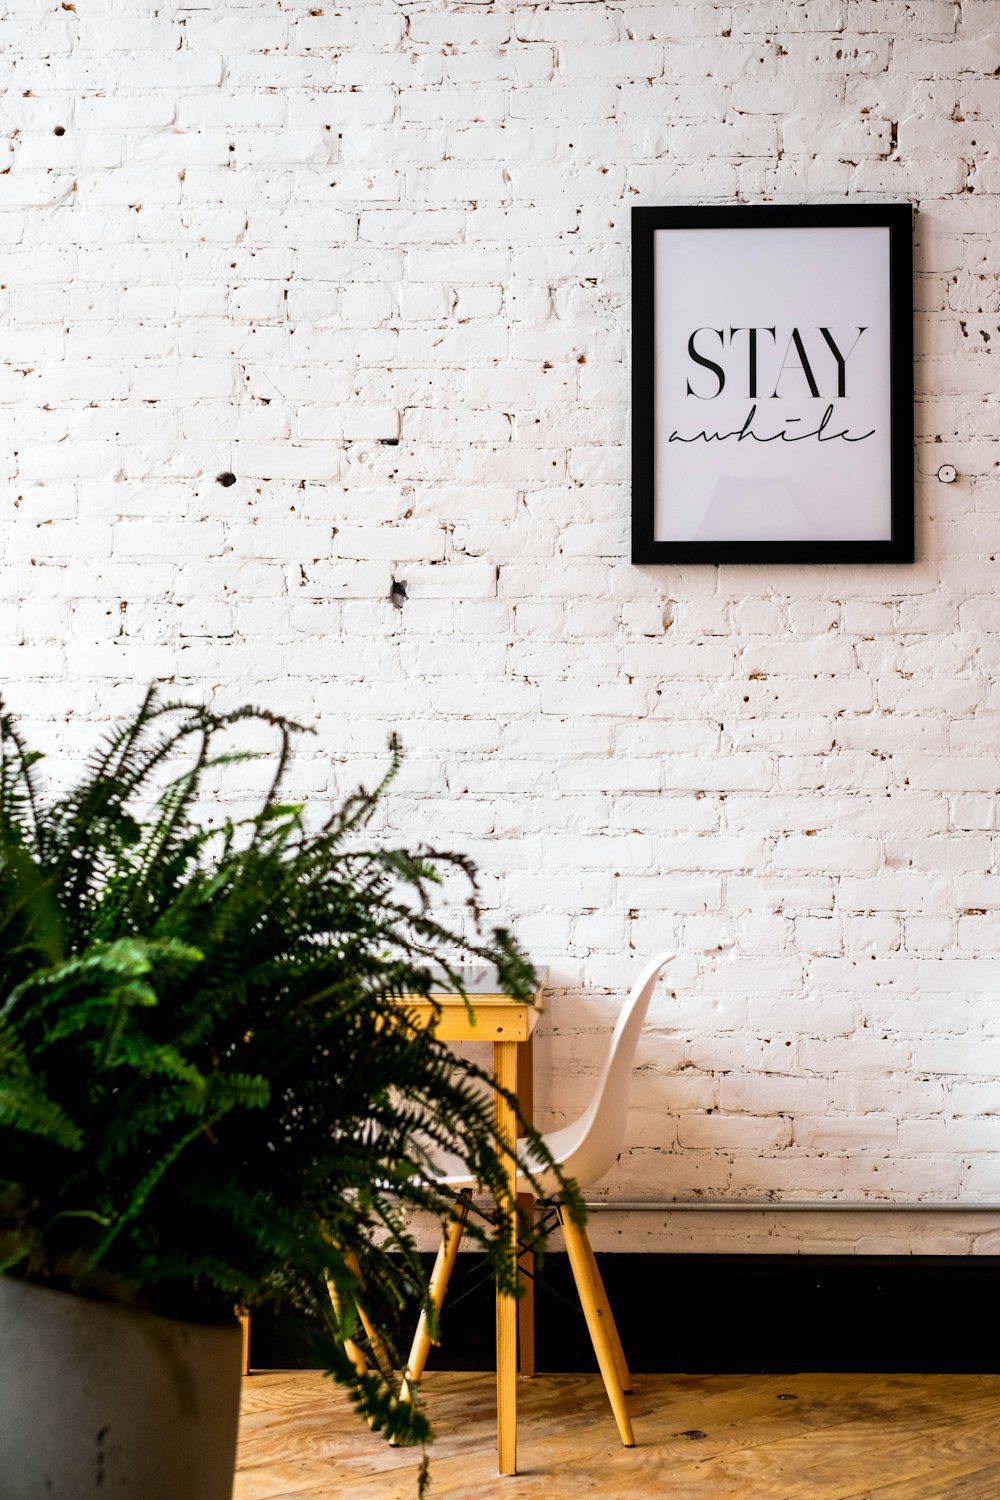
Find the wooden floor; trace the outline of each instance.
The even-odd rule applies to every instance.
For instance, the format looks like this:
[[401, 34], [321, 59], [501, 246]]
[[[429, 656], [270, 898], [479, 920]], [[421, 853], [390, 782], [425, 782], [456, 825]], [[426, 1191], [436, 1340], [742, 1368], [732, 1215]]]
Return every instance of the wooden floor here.
[[[1000, 1495], [1000, 1377], [943, 1375], [639, 1376], [629, 1402], [639, 1447], [622, 1450], [598, 1375], [544, 1375], [519, 1383], [518, 1476], [502, 1480], [496, 1475], [494, 1383], [490, 1375], [435, 1372], [424, 1377], [425, 1398], [438, 1435], [431, 1449], [431, 1500], [574, 1500], [591, 1494], [619, 1500], [666, 1496], [671, 1500], [997, 1500]], [[363, 1426], [336, 1386], [315, 1372], [254, 1373], [245, 1383], [235, 1500], [415, 1500], [417, 1458], [412, 1450], [392, 1450]]]

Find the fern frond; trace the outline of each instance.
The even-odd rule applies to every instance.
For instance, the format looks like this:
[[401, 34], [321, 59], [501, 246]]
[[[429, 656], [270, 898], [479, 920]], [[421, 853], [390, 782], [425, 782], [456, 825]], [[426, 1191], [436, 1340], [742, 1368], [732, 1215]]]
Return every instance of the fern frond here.
[[37, 847], [39, 822], [38, 817], [39, 797], [32, 768], [43, 758], [42, 752], [28, 752], [11, 716], [6, 712], [0, 699], [0, 837], [4, 844], [17, 843], [33, 849]]
[[[356, 1290], [345, 1255], [356, 1256], [368, 1283], [365, 1300], [390, 1344], [399, 1309], [410, 1298], [427, 1306], [427, 1288], [406, 1215], [415, 1208], [444, 1219], [452, 1203], [428, 1170], [439, 1153], [457, 1150], [501, 1203], [499, 1222], [471, 1228], [501, 1285], [514, 1291], [508, 1250], [510, 1153], [493, 1138], [493, 1079], [411, 1022], [395, 997], [460, 987], [459, 950], [495, 964], [505, 989], [522, 998], [534, 989], [532, 968], [508, 933], [481, 930], [474, 870], [460, 853], [385, 848], [363, 837], [402, 763], [398, 741], [391, 739], [386, 773], [372, 791], [361, 788], [315, 829], [283, 790], [300, 725], [250, 706], [221, 714], [149, 692], [132, 721], [108, 736], [72, 790], [46, 804], [31, 779], [35, 760], [0, 707], [0, 1173], [0, 1271], [133, 1296], [174, 1315], [220, 1317], [238, 1300], [260, 1299], [322, 1328], [322, 1359], [374, 1423], [414, 1441], [427, 1437], [426, 1419], [374, 1374], [359, 1375], [341, 1353], [326, 1277], [342, 1288], [348, 1312]], [[251, 816], [206, 827], [195, 816], [207, 780], [260, 755], [232, 747], [228, 734], [253, 723], [274, 739], [270, 789]], [[466, 925], [460, 929], [436, 912], [442, 888], [466, 881]]]
[[48, 1094], [40, 1081], [33, 1073], [24, 1048], [10, 1025], [0, 1021], [0, 1127], [40, 1137], [53, 1145], [69, 1151], [79, 1151], [85, 1142], [80, 1128]]

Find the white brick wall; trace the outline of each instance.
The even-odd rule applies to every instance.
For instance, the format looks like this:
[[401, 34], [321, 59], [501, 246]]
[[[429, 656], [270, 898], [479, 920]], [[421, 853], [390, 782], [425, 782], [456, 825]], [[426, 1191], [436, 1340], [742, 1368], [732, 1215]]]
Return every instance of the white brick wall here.
[[[385, 812], [388, 834], [467, 848], [480, 863], [491, 911], [517, 928], [554, 977], [538, 1060], [545, 1121], [560, 1121], [588, 1096], [610, 1018], [642, 957], [661, 946], [680, 952], [642, 1048], [630, 1141], [608, 1191], [619, 1195], [962, 1200], [1000, 1189], [1000, 874], [997, 869], [1000, 457], [994, 396], [1000, 331], [1000, 7], [988, 0], [812, 0], [803, 4], [321, 0], [5, 0], [0, 115], [0, 401], [5, 429], [0, 605], [8, 699], [39, 741], [77, 756], [152, 676], [228, 702], [249, 696], [320, 725], [299, 773], [302, 791], [324, 796], [375, 773], [389, 728], [401, 730], [411, 757]], [[637, 202], [842, 200], [847, 196], [916, 202], [918, 564], [911, 568], [634, 568], [628, 563], [628, 208]], [[992, 1249], [989, 1220], [706, 1215], [674, 1221], [601, 1216], [602, 1242], [623, 1247]], [[943, 461], [960, 471], [950, 488], [934, 480]]]

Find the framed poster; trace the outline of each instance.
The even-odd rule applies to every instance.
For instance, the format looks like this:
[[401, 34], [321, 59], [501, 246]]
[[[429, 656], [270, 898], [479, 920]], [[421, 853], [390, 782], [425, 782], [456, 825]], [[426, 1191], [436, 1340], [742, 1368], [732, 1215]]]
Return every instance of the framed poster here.
[[812, 562], [912, 562], [913, 556], [912, 212], [908, 204], [809, 206], [639, 207], [632, 210], [633, 288], [633, 563]]

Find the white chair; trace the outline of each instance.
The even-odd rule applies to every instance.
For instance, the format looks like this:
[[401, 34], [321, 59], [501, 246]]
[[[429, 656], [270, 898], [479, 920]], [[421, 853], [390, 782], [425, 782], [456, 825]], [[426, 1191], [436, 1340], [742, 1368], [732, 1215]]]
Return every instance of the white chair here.
[[[623, 1143], [628, 1115], [631, 1072], [639, 1038], [658, 975], [674, 955], [663, 953], [645, 965], [618, 1017], [607, 1057], [593, 1096], [585, 1112], [572, 1124], [543, 1135], [544, 1144], [562, 1173], [583, 1188], [606, 1174], [614, 1164]], [[540, 1194], [556, 1213], [564, 1235], [570, 1265], [601, 1373], [624, 1446], [631, 1447], [635, 1442], [624, 1397], [632, 1388], [631, 1378], [600, 1274], [586, 1232], [572, 1223], [559, 1201], [559, 1179], [553, 1168], [542, 1166], [528, 1149], [521, 1159], [534, 1181], [518, 1174], [517, 1193]], [[456, 1258], [476, 1181], [457, 1158], [441, 1159], [435, 1181], [462, 1196], [440, 1248], [431, 1279], [429, 1300], [439, 1313]], [[421, 1378], [431, 1343], [426, 1313], [421, 1315], [413, 1342], [400, 1398], [406, 1399], [409, 1384]]]

